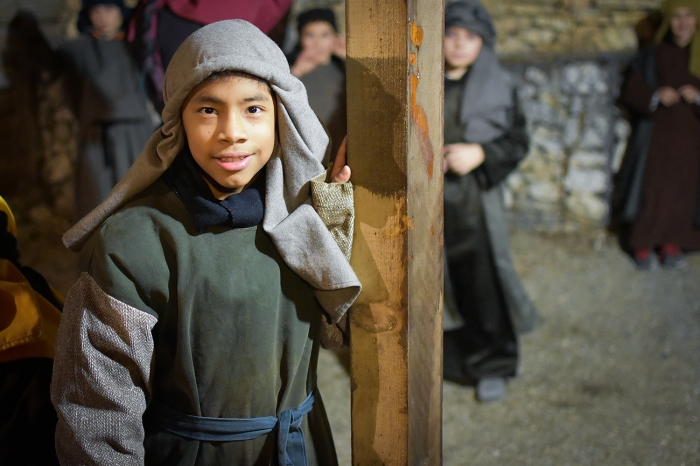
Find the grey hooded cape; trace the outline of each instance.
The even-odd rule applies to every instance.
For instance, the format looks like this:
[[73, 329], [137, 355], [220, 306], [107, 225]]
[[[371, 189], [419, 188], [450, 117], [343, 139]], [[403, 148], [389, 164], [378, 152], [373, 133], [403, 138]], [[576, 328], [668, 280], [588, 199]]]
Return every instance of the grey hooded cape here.
[[62, 241], [68, 247], [77, 251], [108, 216], [154, 182], [165, 172], [184, 145], [185, 139], [180, 116], [182, 103], [194, 87], [214, 72], [232, 69], [246, 72], [267, 80], [276, 94], [278, 101], [278, 129], [280, 141], [267, 166], [267, 180], [264, 229], [271, 237], [287, 265], [315, 289], [317, 298], [333, 321], [337, 322], [347, 310], [359, 293], [361, 286], [349, 263], [324, 224], [310, 204], [310, 180], [325, 171], [321, 163], [328, 147], [328, 136], [309, 105], [304, 85], [290, 73], [286, 58], [277, 45], [250, 23], [240, 20], [230, 20], [213, 24], [191, 35], [178, 49], [165, 75], [163, 125], [151, 138], [133, 166], [111, 192], [107, 199], [66, 233]]

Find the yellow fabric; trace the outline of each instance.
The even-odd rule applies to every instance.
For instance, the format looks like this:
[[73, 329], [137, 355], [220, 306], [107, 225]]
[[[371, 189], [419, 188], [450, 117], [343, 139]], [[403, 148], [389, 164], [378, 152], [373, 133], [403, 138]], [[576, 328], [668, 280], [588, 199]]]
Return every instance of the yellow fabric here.
[[[39, 357], [54, 358], [54, 351], [57, 330], [61, 315], [60, 311], [33, 289], [19, 269], [13, 263], [6, 259], [0, 259], [0, 362], [4, 362], [33, 357]], [[9, 219], [7, 231], [16, 237], [17, 233], [16, 223], [12, 212], [4, 199], [0, 196], [0, 210], [6, 213]], [[63, 303], [63, 297], [52, 288], [52, 292], [59, 302]]]
[[[690, 8], [693, 12], [700, 23], [700, 0], [666, 0], [662, 3], [660, 8], [663, 18], [662, 24], [657, 31], [655, 39], [657, 44], [663, 40], [670, 28], [670, 18], [673, 11], [678, 8]], [[691, 49], [690, 54], [689, 70], [695, 76], [700, 78], [700, 28], [696, 26], [696, 31], [690, 45]]]
[[57, 330], [61, 315], [60, 311], [33, 289], [19, 270], [8, 260], [0, 258], [0, 362], [33, 357], [42, 357], [53, 358]]
[[0, 196], [0, 210], [6, 213], [8, 217], [8, 222], [7, 231], [11, 233], [13, 236], [17, 237], [17, 229], [15, 220], [13, 214], [8, 205], [2, 196]]

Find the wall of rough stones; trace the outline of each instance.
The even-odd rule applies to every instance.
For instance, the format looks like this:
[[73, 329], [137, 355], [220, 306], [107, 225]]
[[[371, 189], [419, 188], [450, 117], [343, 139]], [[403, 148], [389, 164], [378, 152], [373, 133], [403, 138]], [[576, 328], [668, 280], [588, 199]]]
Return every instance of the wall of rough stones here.
[[[499, 55], [517, 83], [532, 137], [532, 147], [528, 157], [508, 181], [506, 197], [516, 223], [523, 227], [563, 231], [585, 227], [600, 227], [606, 222], [612, 177], [619, 163], [629, 129], [615, 105], [620, 83], [620, 72], [637, 47], [637, 33], [644, 33], [644, 28], [635, 28], [645, 16], [657, 8], [661, 0], [483, 0], [491, 12], [499, 34], [497, 48]], [[34, 137], [31, 160], [51, 196], [64, 198], [54, 202], [54, 208], [64, 211], [68, 202], [66, 192], [66, 160], [72, 160], [75, 149], [70, 137], [72, 122], [54, 88], [47, 87], [39, 92], [43, 97], [36, 114], [40, 120], [41, 134]], [[3, 43], [7, 23], [19, 6], [31, 8], [37, 13], [47, 36], [54, 43], [75, 34], [73, 19], [81, 0], [0, 0], [0, 39]], [[319, 6], [331, 7], [336, 13], [340, 29], [344, 31], [344, 0], [297, 0], [292, 7], [291, 21], [303, 9]], [[0, 73], [0, 107], [13, 107], [11, 85]], [[23, 126], [7, 121], [11, 111], [4, 117], [7, 128]], [[3, 138], [12, 136], [15, 131], [4, 131]]]
[[626, 145], [629, 126], [615, 106], [620, 84], [620, 71], [628, 59], [628, 55], [610, 55], [588, 60], [554, 61], [536, 64], [508, 65], [517, 82], [522, 105], [527, 116], [531, 139], [531, 149], [528, 156], [507, 182], [507, 199], [517, 225], [526, 227], [550, 230], [570, 230], [582, 227], [600, 227], [606, 223], [612, 186], [612, 177], [618, 167]]

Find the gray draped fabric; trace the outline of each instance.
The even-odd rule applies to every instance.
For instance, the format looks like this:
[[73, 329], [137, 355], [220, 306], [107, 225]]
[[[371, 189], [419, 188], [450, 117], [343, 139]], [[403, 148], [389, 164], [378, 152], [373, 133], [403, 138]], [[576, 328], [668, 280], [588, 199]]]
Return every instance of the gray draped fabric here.
[[464, 126], [464, 140], [470, 143], [477, 143], [481, 144], [492, 141], [508, 131], [510, 123], [508, 113], [513, 106], [512, 87], [508, 73], [499, 65], [494, 49], [483, 46], [475, 63], [470, 67], [468, 79], [462, 95], [462, 105], [459, 118]]
[[309, 181], [324, 170], [321, 161], [327, 152], [328, 136], [309, 105], [304, 85], [291, 74], [285, 56], [275, 43], [253, 25], [241, 20], [229, 20], [208, 25], [193, 33], [178, 49], [169, 65], [164, 81], [164, 96], [163, 125], [151, 138], [141, 155], [105, 201], [64, 235], [64, 244], [73, 249], [80, 249], [90, 235], [109, 215], [159, 178], [183, 147], [185, 140], [180, 114], [182, 104], [193, 88], [213, 73], [228, 70], [240, 70], [267, 80], [276, 94], [278, 105], [277, 125], [279, 141], [266, 169], [267, 179], [265, 213], [263, 228], [270, 236], [286, 264], [315, 288], [318, 300], [334, 321], [338, 321], [359, 294], [361, 286], [347, 260], [322, 221], [311, 206]]

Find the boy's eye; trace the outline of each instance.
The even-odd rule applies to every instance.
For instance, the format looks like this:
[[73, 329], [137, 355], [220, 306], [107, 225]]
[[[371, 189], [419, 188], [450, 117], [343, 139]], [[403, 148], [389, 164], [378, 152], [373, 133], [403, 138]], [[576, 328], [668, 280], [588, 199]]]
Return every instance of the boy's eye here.
[[215, 114], [215, 109], [210, 107], [204, 107], [199, 111], [201, 112], [208, 115], [212, 115]]
[[247, 109], [248, 113], [253, 114], [258, 114], [262, 112], [263, 110], [261, 107], [257, 106], [252, 106]]

